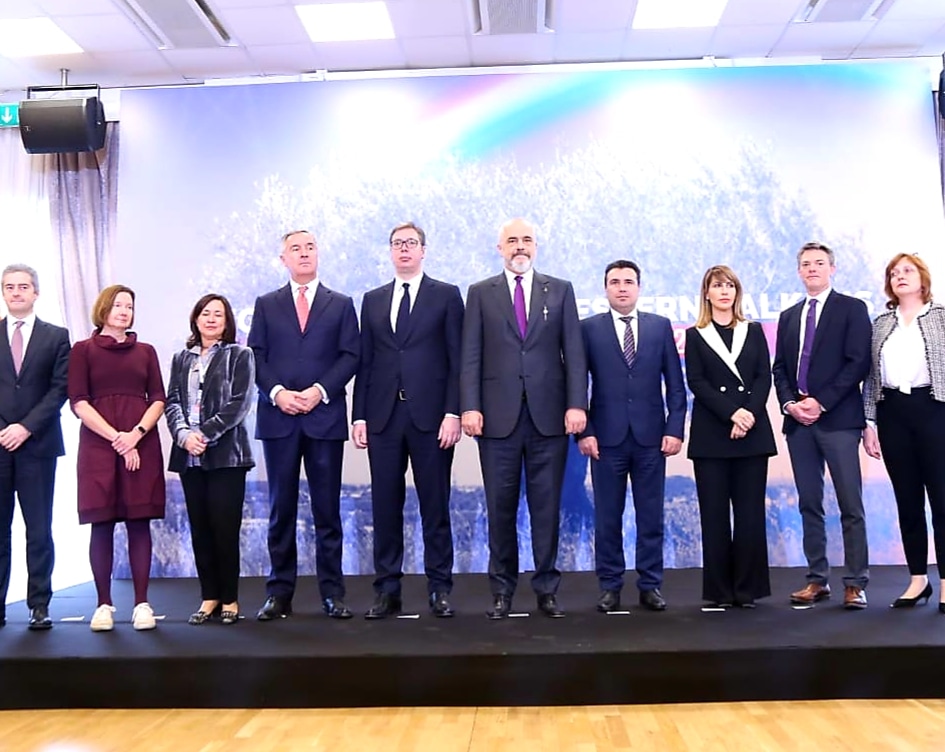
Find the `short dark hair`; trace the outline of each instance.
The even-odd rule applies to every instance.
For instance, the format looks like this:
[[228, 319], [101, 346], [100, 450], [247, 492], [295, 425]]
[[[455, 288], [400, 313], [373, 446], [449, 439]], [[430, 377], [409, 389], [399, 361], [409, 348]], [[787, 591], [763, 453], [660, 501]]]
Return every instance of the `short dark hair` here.
[[827, 254], [830, 266], [835, 267], [836, 265], [836, 260], [834, 251], [824, 244], [816, 241], [812, 241], [804, 244], [797, 253], [797, 263], [799, 268], [803, 254], [807, 251], [821, 251]]
[[389, 244], [392, 242], [394, 234], [400, 230], [409, 229], [413, 229], [418, 235], [421, 246], [425, 247], [426, 244], [425, 239], [425, 233], [423, 229], [413, 222], [403, 222], [394, 227], [389, 234]]
[[0, 281], [5, 280], [7, 275], [17, 273], [27, 273], [30, 277], [35, 293], [40, 294], [38, 275], [35, 269], [25, 264], [19, 263], [13, 263], [4, 268], [0, 277]]
[[622, 260], [616, 260], [608, 264], [604, 273], [604, 283], [606, 288], [607, 282], [607, 278], [611, 270], [616, 269], [631, 269], [635, 271], [638, 285], [641, 283], [641, 271], [639, 266], [633, 261], [620, 259]]
[[[132, 299], [133, 307], [135, 302], [135, 293], [131, 288], [120, 284], [105, 287], [99, 294], [93, 305], [91, 313], [91, 319], [97, 333], [101, 333], [117, 297], [120, 293], [128, 293]], [[132, 311], [132, 316], [128, 328], [131, 329], [134, 323], [134, 311]]]
[[192, 310], [189, 321], [191, 334], [187, 341], [186, 345], [189, 349], [201, 343], [201, 337], [197, 325], [198, 318], [206, 306], [213, 301], [219, 301], [223, 304], [225, 323], [221, 341], [225, 344], [235, 344], [237, 330], [235, 318], [231, 305], [225, 296], [214, 293], [208, 293], [199, 299]]

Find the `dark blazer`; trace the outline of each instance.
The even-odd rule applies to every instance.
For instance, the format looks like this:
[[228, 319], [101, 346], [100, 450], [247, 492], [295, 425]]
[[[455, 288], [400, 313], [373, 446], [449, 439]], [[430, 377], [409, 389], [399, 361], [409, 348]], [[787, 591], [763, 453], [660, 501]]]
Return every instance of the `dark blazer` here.
[[389, 321], [395, 282], [369, 291], [363, 298], [361, 312], [361, 358], [353, 393], [352, 421], [365, 420], [370, 432], [384, 431], [398, 397], [398, 390], [403, 389], [407, 397], [406, 406], [415, 425], [422, 431], [437, 431], [446, 413], [459, 416], [459, 369], [464, 306], [458, 287], [424, 276], [418, 288], [406, 333], [396, 338]]
[[[824, 303], [815, 334], [808, 377], [809, 394], [818, 400], [825, 411], [816, 424], [825, 430], [860, 429], [865, 427], [864, 411], [860, 388], [861, 382], [867, 377], [870, 366], [871, 323], [865, 302], [832, 290]], [[772, 370], [779, 406], [802, 399], [796, 386], [800, 346], [800, 321], [806, 297], [781, 313], [777, 332], [775, 356]], [[783, 431], [790, 434], [799, 424], [791, 417], [785, 414]]]
[[[777, 454], [776, 446], [766, 407], [771, 387], [770, 355], [764, 333], [759, 324], [744, 322], [735, 328], [732, 351], [727, 349], [711, 322], [703, 331], [693, 327], [686, 331], [685, 357], [687, 382], [694, 398], [688, 449], [688, 458], [729, 458]], [[755, 416], [755, 425], [742, 439], [731, 439], [732, 413], [743, 407]]]
[[544, 436], [565, 435], [564, 414], [568, 408], [587, 409], [587, 370], [574, 293], [570, 282], [534, 272], [526, 336], [523, 342], [517, 326], [507, 279], [504, 273], [477, 283], [469, 288], [463, 329], [460, 404], [462, 411], [481, 411], [484, 417], [483, 436], [487, 438], [505, 438], [511, 434], [518, 422], [524, 398], [536, 429]]
[[[253, 353], [250, 349], [234, 344], [224, 345], [215, 353], [206, 370], [203, 381], [200, 431], [208, 441], [207, 449], [201, 457], [200, 467], [206, 470], [239, 467], [251, 468], [255, 465], [249, 438], [244, 421], [252, 406], [255, 373]], [[190, 401], [189, 378], [198, 355], [190, 350], [183, 350], [174, 355], [171, 367], [164, 413], [173, 442], [169, 462], [169, 471], [182, 472], [187, 469], [188, 454], [177, 442], [192, 430], [189, 424]]]
[[665, 317], [643, 312], [638, 313], [638, 346], [632, 370], [623, 358], [622, 343], [618, 342], [612, 315], [609, 311], [581, 321], [591, 380], [591, 401], [587, 427], [582, 437], [595, 436], [600, 446], [617, 446], [627, 437], [628, 426], [638, 444], [646, 446], [660, 445], [664, 435], [683, 438], [687, 401], [681, 366], [670, 321]]
[[57, 457], [65, 454], [59, 415], [67, 396], [68, 365], [70, 348], [68, 331], [64, 328], [43, 322], [37, 318], [25, 352], [19, 376], [15, 372], [4, 318], [0, 320], [0, 421], [0, 429], [14, 423], [19, 423], [28, 429], [32, 434], [16, 452], [22, 456], [45, 457]]
[[[347, 436], [346, 386], [357, 370], [360, 350], [357, 318], [351, 297], [331, 290], [319, 282], [304, 333], [300, 331], [290, 284], [257, 299], [247, 344], [254, 351], [256, 370], [256, 381], [259, 391], [255, 437], [262, 440], [288, 437], [298, 426], [310, 438], [344, 440]], [[269, 396], [273, 387], [279, 384], [290, 390], [302, 390], [320, 383], [327, 392], [329, 402], [320, 404], [307, 415], [286, 415], [271, 402]]]

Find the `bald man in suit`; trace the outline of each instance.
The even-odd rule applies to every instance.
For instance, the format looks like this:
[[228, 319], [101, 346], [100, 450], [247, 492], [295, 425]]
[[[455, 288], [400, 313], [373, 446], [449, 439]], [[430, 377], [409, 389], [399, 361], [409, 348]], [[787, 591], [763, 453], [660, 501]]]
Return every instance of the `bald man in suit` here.
[[587, 400], [586, 361], [573, 288], [569, 282], [533, 270], [538, 247], [534, 225], [522, 218], [510, 220], [500, 227], [498, 250], [505, 262], [503, 272], [469, 287], [463, 331], [460, 397], [464, 433], [478, 439], [488, 517], [489, 537], [489, 574], [493, 603], [486, 616], [494, 620], [509, 616], [519, 570], [516, 522], [523, 465], [535, 567], [531, 582], [541, 613], [552, 618], [565, 616], [555, 597], [562, 576], [556, 565], [560, 516], [560, 501], [569, 437], [585, 429]]

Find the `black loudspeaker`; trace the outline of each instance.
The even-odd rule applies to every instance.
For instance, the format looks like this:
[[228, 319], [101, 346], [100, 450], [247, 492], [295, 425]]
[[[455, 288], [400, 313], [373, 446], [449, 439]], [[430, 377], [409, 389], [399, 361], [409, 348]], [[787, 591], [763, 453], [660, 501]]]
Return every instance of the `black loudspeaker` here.
[[104, 109], [98, 97], [28, 100], [21, 102], [19, 112], [21, 138], [26, 151], [31, 154], [66, 153], [95, 151], [104, 147], [106, 130]]

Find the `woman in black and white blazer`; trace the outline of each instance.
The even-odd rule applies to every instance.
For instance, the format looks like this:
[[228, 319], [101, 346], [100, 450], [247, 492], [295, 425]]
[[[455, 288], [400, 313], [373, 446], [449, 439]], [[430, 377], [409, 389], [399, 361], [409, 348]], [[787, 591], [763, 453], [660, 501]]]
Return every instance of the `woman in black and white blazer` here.
[[688, 451], [694, 467], [703, 537], [703, 597], [713, 608], [754, 607], [755, 600], [770, 595], [766, 532], [766, 489], [768, 458], [777, 453], [766, 405], [771, 383], [769, 348], [760, 324], [746, 322], [741, 310], [742, 286], [734, 272], [726, 266], [713, 266], [704, 274], [700, 298], [700, 315], [696, 325], [686, 331], [685, 357], [688, 385], [694, 397]]
[[871, 457], [884, 460], [896, 500], [903, 546], [911, 580], [904, 593], [890, 605], [894, 608], [910, 608], [931, 598], [933, 589], [928, 579], [928, 537], [924, 497], [928, 495], [936, 554], [941, 582], [939, 611], [945, 615], [945, 457], [942, 451], [941, 432], [945, 419], [945, 307], [932, 302], [931, 277], [927, 265], [915, 255], [900, 252], [887, 265], [885, 279], [888, 310], [876, 318], [873, 325], [871, 370], [864, 387], [864, 403], [867, 425], [864, 431], [864, 448]]
[[230, 303], [222, 295], [208, 294], [196, 302], [190, 317], [191, 334], [186, 348], [173, 357], [165, 413], [170, 433], [174, 441], [168, 469], [180, 473], [190, 524], [196, 566], [201, 588], [202, 604], [189, 618], [189, 624], [202, 625], [212, 616], [219, 614], [222, 624], [233, 624], [239, 619], [238, 584], [240, 569], [240, 532], [247, 471], [254, 466], [252, 451], [244, 421], [256, 394], [253, 350], [236, 344], [236, 322]]

